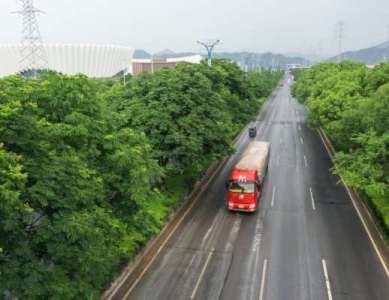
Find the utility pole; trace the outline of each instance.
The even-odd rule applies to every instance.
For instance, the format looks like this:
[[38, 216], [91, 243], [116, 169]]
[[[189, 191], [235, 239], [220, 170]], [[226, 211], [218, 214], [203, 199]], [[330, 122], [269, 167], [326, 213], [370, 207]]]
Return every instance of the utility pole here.
[[34, 0], [17, 0], [21, 5], [21, 10], [16, 12], [22, 16], [22, 41], [20, 50], [20, 54], [21, 58], [20, 63], [21, 71], [31, 72], [35, 78], [37, 74], [37, 70], [47, 69], [48, 65], [47, 56], [44, 49], [40, 31], [37, 18], [37, 14], [43, 12], [34, 6]]
[[337, 33], [338, 47], [338, 61], [339, 63], [342, 59], [342, 45], [344, 33], [344, 23], [341, 21], [337, 23], [336, 28]]
[[205, 48], [207, 52], [208, 62], [208, 66], [212, 66], [213, 51], [216, 45], [217, 45], [222, 41], [218, 40], [211, 40], [203, 42], [201, 41], [197, 41], [197, 43], [201, 45]]

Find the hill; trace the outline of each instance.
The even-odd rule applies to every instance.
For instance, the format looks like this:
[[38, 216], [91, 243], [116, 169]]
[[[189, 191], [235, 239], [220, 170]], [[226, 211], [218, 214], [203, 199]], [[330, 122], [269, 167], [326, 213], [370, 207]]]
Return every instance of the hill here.
[[[234, 61], [243, 68], [247, 68], [249, 70], [260, 68], [279, 68], [284, 69], [289, 64], [294, 64], [309, 65], [310, 63], [307, 59], [300, 57], [296, 57], [279, 54], [270, 53], [270, 52], [265, 53], [245, 52], [216, 52], [215, 55], [216, 58], [222, 58]], [[198, 54], [194, 52], [175, 52], [169, 49], [165, 49], [165, 50], [158, 52], [153, 55], [156, 58], [173, 58], [186, 56], [190, 56]], [[147, 51], [139, 49], [135, 51], [134, 58], [149, 58], [152, 56]]]
[[133, 58], [138, 59], [147, 59], [151, 57], [151, 54], [144, 50], [140, 49], [136, 49], [134, 53]]
[[339, 59], [339, 58], [361, 62], [367, 64], [377, 64], [389, 60], [389, 41], [373, 47], [352, 51], [345, 52], [340, 55], [333, 57], [329, 59], [335, 61]]
[[247, 70], [258, 68], [258, 67], [265, 68], [279, 68], [284, 69], [289, 64], [294, 64], [309, 65], [310, 63], [307, 59], [300, 57], [292, 57], [280, 54], [276, 54], [269, 52], [264, 53], [244, 52], [224, 52], [220, 53], [216, 53], [214, 57], [224, 58], [232, 60], [238, 63], [242, 67], [249, 69]]

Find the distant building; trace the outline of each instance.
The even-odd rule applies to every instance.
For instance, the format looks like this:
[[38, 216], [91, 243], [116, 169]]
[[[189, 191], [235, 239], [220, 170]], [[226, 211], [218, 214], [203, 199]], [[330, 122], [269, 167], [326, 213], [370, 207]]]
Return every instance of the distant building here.
[[[131, 67], [131, 63], [134, 51], [134, 49], [129, 47], [110, 45], [70, 44], [44, 44], [44, 50], [47, 56], [49, 69], [65, 74], [72, 75], [81, 73], [93, 78], [108, 78], [124, 72], [128, 72]], [[21, 44], [15, 44], [13, 45], [0, 45], [0, 77], [19, 73], [23, 71], [20, 64], [21, 60], [20, 54]]]
[[286, 65], [287, 69], [298, 69], [305, 68], [307, 67], [303, 65], [298, 63], [293, 63], [295, 64], [288, 64]]
[[173, 68], [180, 62], [185, 62], [199, 64], [203, 59], [201, 55], [193, 55], [195, 56], [180, 57], [176, 58], [158, 59], [160, 58], [154, 59], [132, 59], [132, 67], [129, 72], [134, 75], [138, 75], [142, 73], [151, 73], [156, 72], [164, 68]]

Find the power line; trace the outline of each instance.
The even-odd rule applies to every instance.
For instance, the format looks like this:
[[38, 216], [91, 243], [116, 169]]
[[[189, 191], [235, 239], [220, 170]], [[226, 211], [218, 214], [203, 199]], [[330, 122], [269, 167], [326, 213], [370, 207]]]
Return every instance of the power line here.
[[213, 53], [215, 46], [219, 44], [221, 41], [217, 39], [217, 40], [199, 41], [196, 42], [201, 45], [206, 49], [207, 53], [208, 61], [208, 65], [211, 66], [212, 64]]
[[34, 0], [17, 0], [21, 5], [21, 10], [16, 12], [22, 16], [22, 41], [20, 49], [20, 57], [21, 55], [20, 65], [22, 72], [32, 72], [33, 76], [36, 76], [36, 71], [48, 68], [47, 56], [44, 48], [38, 23], [37, 16], [38, 13], [42, 13], [42, 11], [38, 9], [34, 6]]

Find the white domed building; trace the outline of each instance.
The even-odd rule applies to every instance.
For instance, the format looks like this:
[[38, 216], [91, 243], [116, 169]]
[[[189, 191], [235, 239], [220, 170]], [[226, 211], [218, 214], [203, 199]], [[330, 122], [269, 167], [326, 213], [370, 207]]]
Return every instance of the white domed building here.
[[[134, 49], [130, 47], [111, 45], [75, 44], [44, 44], [43, 46], [47, 57], [48, 65], [48, 69], [70, 75], [83, 74], [93, 78], [108, 78], [124, 72], [128, 72], [131, 67]], [[16, 74], [24, 71], [20, 62], [22, 60], [20, 52], [22, 46], [17, 44], [0, 45], [0, 77]]]

